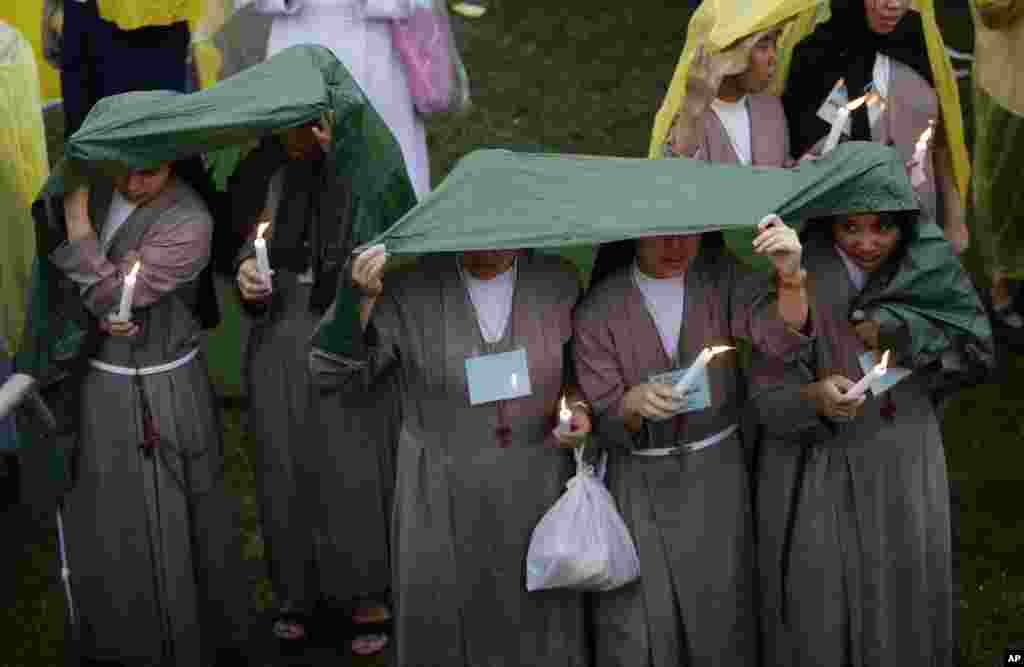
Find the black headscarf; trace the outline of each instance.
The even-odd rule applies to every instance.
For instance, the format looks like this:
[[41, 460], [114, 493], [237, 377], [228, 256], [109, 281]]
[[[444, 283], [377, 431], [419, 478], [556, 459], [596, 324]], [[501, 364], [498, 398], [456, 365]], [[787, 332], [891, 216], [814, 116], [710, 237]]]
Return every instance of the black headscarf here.
[[[870, 29], [863, 0], [831, 0], [831, 17], [795, 48], [782, 100], [788, 121], [792, 148], [795, 155], [802, 155], [829, 131], [829, 125], [817, 116], [817, 111], [840, 78], [844, 79], [850, 99], [860, 97], [873, 79], [873, 67], [877, 53], [882, 53], [910, 67], [934, 86], [922, 19], [916, 11], [908, 11], [891, 34], [881, 36]], [[866, 104], [852, 113], [852, 140], [871, 141], [870, 128]]]

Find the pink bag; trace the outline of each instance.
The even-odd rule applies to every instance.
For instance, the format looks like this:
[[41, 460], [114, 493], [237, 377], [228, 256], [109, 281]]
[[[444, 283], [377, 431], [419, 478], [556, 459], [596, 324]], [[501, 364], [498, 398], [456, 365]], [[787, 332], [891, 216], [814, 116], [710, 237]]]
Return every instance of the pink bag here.
[[468, 106], [469, 98], [468, 80], [455, 44], [444, 0], [417, 0], [409, 18], [396, 19], [391, 22], [391, 39], [405, 67], [408, 86], [415, 108], [422, 115], [461, 111]]

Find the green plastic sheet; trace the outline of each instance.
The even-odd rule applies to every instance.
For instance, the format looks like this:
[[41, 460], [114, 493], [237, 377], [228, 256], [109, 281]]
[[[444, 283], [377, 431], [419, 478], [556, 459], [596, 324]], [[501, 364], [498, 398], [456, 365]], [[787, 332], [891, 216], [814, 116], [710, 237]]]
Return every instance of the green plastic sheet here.
[[521, 153], [504, 150], [480, 150], [465, 157], [429, 196], [373, 242], [386, 244], [391, 253], [420, 253], [480, 249], [535, 248], [598, 243], [663, 234], [695, 233], [754, 226], [768, 213], [775, 213], [792, 222], [848, 212], [917, 210], [918, 206], [904, 169], [891, 148], [864, 142], [841, 146], [826, 159], [806, 162], [794, 169], [725, 165], [692, 160], [674, 160]]
[[331, 125], [333, 133], [333, 158], [337, 178], [350, 182], [353, 234], [358, 243], [375, 237], [411, 209], [416, 202], [397, 141], [350, 74], [327, 48], [304, 44], [290, 48], [207, 89], [189, 94], [161, 91], [127, 93], [102, 100], [92, 110], [79, 130], [66, 142], [64, 158], [44, 186], [33, 206], [39, 255], [34, 269], [26, 337], [16, 366], [45, 383], [64, 376], [82, 356], [89, 326], [75, 287], [45, 258], [63, 239], [62, 195], [95, 173], [120, 168], [144, 168], [213, 151], [252, 144], [268, 134], [319, 119]]
[[[842, 144], [826, 158], [803, 163], [795, 169], [726, 165], [690, 160], [664, 160], [521, 153], [504, 150], [477, 151], [464, 158], [438, 188], [388, 230], [371, 242], [385, 244], [391, 253], [422, 253], [473, 250], [575, 246], [651, 236], [750, 228], [771, 212], [796, 225], [820, 217], [859, 212], [912, 211], [919, 208], [902, 162], [891, 148], [875, 143], [851, 142]], [[937, 360], [951, 347], [967, 353], [971, 359], [987, 367], [991, 362], [991, 331], [984, 309], [960, 262], [933, 222], [920, 222], [898, 275], [879, 292], [864, 294], [861, 306], [885, 321], [897, 320], [906, 325], [911, 337], [910, 363], [922, 365]], [[347, 313], [324, 323], [313, 345], [328, 353], [345, 355]], [[352, 301], [345, 285], [340, 287], [338, 304]]]

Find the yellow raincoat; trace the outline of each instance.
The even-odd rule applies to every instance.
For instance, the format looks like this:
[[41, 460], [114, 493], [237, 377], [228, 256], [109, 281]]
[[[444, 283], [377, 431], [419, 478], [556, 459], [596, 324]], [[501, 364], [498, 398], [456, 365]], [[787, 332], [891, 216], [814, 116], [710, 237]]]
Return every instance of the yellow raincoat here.
[[[705, 0], [692, 17], [685, 45], [665, 99], [656, 117], [648, 157], [661, 157], [677, 114], [685, 107], [689, 71], [701, 47], [708, 56], [719, 54], [739, 41], [756, 33], [785, 24], [778, 43], [778, 65], [772, 91], [779, 95], [784, 90], [791, 57], [795, 47], [831, 16], [828, 0]], [[970, 173], [970, 165], [964, 137], [962, 114], [955, 75], [936, 21], [933, 0], [913, 0], [912, 9], [921, 15], [933, 77], [943, 116], [943, 122], [951, 152], [954, 176], [962, 202], [966, 202]]]
[[6, 338], [7, 348], [12, 354], [17, 351], [25, 316], [25, 302], [35, 250], [34, 226], [31, 221], [30, 206], [48, 175], [47, 151], [40, 107], [38, 75], [35, 57], [30, 43], [14, 28], [0, 21], [0, 330]]
[[975, 63], [973, 73], [975, 88], [974, 116], [975, 120], [974, 154], [975, 166], [973, 225], [972, 231], [988, 269], [1004, 271], [1010, 279], [1024, 279], [1024, 224], [1020, 221], [1024, 197], [1019, 184], [1021, 155], [1024, 150], [1024, 0], [975, 0], [972, 4], [975, 21]]

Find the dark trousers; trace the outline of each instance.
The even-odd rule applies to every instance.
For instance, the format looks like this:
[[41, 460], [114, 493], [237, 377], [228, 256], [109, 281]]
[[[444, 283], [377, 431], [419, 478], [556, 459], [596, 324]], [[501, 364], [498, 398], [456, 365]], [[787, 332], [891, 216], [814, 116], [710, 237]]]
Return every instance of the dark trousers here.
[[65, 122], [65, 137], [71, 136], [81, 125], [93, 105], [103, 97], [138, 90], [171, 90], [185, 92], [188, 79], [188, 53], [190, 37], [187, 22], [181, 22], [168, 26], [156, 26], [127, 31], [121, 30], [113, 23], [100, 19], [95, 1], [64, 0], [64, 24], [61, 54], [61, 81]]

